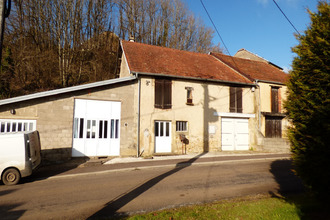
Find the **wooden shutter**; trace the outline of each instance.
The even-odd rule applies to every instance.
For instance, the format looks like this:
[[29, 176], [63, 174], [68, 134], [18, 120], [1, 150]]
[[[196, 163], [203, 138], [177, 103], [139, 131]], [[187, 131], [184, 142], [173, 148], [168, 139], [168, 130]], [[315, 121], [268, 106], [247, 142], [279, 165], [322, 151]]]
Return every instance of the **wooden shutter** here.
[[164, 87], [163, 85], [164, 91], [163, 95], [164, 99], [163, 106], [164, 109], [168, 109], [171, 108], [172, 104], [171, 103], [171, 98], [172, 94], [171, 90], [172, 86], [171, 86], [172, 84], [170, 80], [164, 80]]
[[163, 80], [155, 79], [155, 107], [158, 108], [162, 108], [163, 98], [163, 94], [162, 96], [163, 90]]
[[243, 111], [242, 106], [242, 88], [236, 88], [236, 103], [237, 109], [236, 109], [237, 111], [235, 112], [242, 113], [242, 109]]
[[279, 107], [278, 92], [278, 88], [276, 87], [271, 87], [271, 112], [274, 113], [278, 113], [279, 111]]
[[230, 87], [230, 112], [236, 112], [236, 94], [235, 96], [236, 92], [236, 88], [234, 87]]
[[157, 79], [155, 79], [155, 107], [158, 108], [166, 109], [171, 108], [171, 98], [172, 94], [171, 90], [172, 86], [171, 80]]

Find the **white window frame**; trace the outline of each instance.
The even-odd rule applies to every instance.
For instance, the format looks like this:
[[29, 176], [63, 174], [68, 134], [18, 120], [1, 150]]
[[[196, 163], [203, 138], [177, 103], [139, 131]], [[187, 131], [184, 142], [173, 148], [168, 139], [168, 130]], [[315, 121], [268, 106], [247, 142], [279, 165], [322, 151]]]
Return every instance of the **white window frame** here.
[[[36, 130], [36, 120], [15, 119], [0, 119], [0, 132], [1, 134], [8, 133], [23, 132], [28, 131], [32, 131]], [[12, 129], [15, 128], [14, 130]]]

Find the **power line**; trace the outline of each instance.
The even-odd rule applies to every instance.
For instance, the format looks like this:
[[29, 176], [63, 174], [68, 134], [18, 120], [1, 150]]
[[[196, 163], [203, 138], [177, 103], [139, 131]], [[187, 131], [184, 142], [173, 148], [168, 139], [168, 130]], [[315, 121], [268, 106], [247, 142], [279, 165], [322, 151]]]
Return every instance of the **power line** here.
[[206, 8], [202, 0], [200, 0], [201, 3], [209, 18], [211, 22], [219, 37], [226, 50], [230, 56], [231, 56], [229, 51], [220, 34], [213, 21]]
[[294, 29], [297, 33], [300, 37], [300, 33], [299, 32], [292, 23], [286, 15], [281, 9], [278, 4], [277, 4], [275, 0], [273, 0], [273, 1], [277, 7], [281, 12], [284, 16]]

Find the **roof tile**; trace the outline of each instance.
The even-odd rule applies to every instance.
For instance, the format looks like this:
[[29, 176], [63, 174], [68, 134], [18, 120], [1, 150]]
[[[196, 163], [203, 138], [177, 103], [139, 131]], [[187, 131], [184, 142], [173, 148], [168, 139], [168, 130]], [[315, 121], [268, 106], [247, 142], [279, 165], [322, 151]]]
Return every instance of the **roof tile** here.
[[211, 55], [212, 55], [237, 71], [248, 77], [249, 79], [256, 80], [260, 80], [272, 82], [285, 83], [289, 76], [289, 75], [284, 72], [278, 68], [268, 63], [254, 60], [235, 57], [233, 57], [226, 55], [218, 53], [211, 53]]
[[167, 75], [172, 76], [188, 77], [204, 79], [210, 79], [224, 81], [243, 83], [252, 83], [249, 79], [239, 74], [235, 70], [220, 62], [211, 55], [179, 50], [163, 47], [150, 45], [134, 42], [122, 41], [122, 45], [130, 70], [133, 72]]

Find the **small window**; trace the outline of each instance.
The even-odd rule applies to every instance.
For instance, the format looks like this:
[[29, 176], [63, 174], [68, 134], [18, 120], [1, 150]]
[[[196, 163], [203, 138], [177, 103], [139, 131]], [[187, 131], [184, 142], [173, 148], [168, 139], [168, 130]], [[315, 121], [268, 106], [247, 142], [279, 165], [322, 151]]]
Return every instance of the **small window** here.
[[188, 131], [188, 122], [186, 121], [176, 121], [176, 131]]
[[186, 104], [189, 105], [193, 105], [193, 97], [192, 93], [193, 89], [192, 87], [185, 87], [185, 88], [187, 91], [187, 99]]

